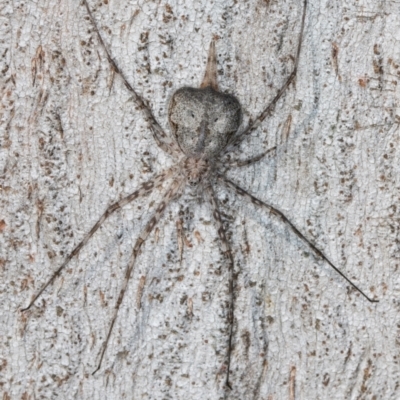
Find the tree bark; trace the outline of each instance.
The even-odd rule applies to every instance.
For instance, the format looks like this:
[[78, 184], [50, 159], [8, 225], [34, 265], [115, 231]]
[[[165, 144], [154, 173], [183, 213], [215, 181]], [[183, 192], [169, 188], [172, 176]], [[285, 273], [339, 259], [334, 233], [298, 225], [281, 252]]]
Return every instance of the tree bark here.
[[[278, 150], [252, 166], [228, 169], [229, 178], [262, 200], [281, 210], [329, 259], [370, 296], [381, 301], [370, 305], [282, 222], [215, 182], [235, 261], [235, 315], [230, 378], [232, 389], [224, 387], [228, 331], [228, 270], [209, 205], [199, 193], [186, 193], [167, 208], [165, 216], [142, 246], [100, 370], [93, 375], [135, 242], [163, 195], [160, 189], [115, 212], [28, 312], [20, 313], [110, 204], [133, 192], [139, 185], [176, 162], [157, 147], [141, 111], [117, 74], [113, 73], [82, 2], [74, 0], [36, 2], [3, 2], [1, 16], [1, 53], [2, 88], [0, 152], [0, 279], [0, 389], [4, 399], [273, 399], [395, 399], [399, 397], [399, 265], [400, 177], [399, 152], [400, 7], [394, 2], [311, 1], [308, 5], [298, 74], [270, 116], [231, 158], [245, 159], [276, 145]], [[220, 91], [236, 95], [244, 110], [243, 126], [262, 111], [292, 71], [303, 6], [300, 0], [165, 2], [95, 1], [89, 3], [104, 39], [114, 59], [136, 91], [146, 99], [163, 129], [167, 130], [168, 101], [174, 91], [183, 86], [198, 87], [203, 78], [210, 39], [216, 38]]]

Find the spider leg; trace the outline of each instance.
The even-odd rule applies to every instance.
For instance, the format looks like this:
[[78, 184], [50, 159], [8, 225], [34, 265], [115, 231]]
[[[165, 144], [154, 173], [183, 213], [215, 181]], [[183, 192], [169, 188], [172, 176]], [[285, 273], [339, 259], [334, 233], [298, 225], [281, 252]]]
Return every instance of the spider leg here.
[[174, 140], [165, 133], [157, 121], [146, 101], [135, 90], [128, 81], [122, 70], [118, 67], [106, 45], [101, 35], [89, 6], [87, 0], [83, 0], [84, 3], [91, 22], [98, 37], [99, 41], [105, 52], [112, 69], [115, 73], [119, 74], [128, 90], [132, 92], [134, 99], [141, 110], [145, 113], [155, 140], [158, 146], [163, 150], [172, 156], [176, 156], [181, 154], [181, 150]]
[[249, 124], [244, 130], [234, 137], [231, 143], [226, 147], [225, 152], [232, 151], [233, 148], [238, 146], [244, 139], [254, 131], [271, 112], [274, 108], [276, 104], [282, 96], [286, 90], [295, 78], [297, 72], [302, 42], [305, 23], [305, 18], [307, 6], [307, 0], [304, 0], [303, 7], [303, 11], [297, 51], [294, 60], [294, 66], [292, 71], [282, 87], [280, 88], [278, 92], [272, 100], [256, 119]]
[[217, 230], [221, 243], [221, 249], [222, 251], [229, 261], [229, 287], [230, 301], [228, 317], [229, 327], [228, 349], [227, 356], [226, 381], [225, 380], [226, 386], [230, 389], [232, 389], [231, 385], [229, 381], [231, 356], [233, 332], [234, 312], [234, 260], [229, 241], [228, 241], [222, 220], [217, 198], [211, 185], [206, 187], [205, 192], [212, 207], [213, 215], [215, 221], [217, 225]]
[[157, 207], [156, 211], [140, 234], [134, 246], [134, 248], [126, 270], [124, 279], [114, 310], [108, 333], [103, 345], [100, 355], [100, 359], [97, 369], [91, 374], [95, 374], [100, 369], [115, 322], [118, 314], [119, 309], [124, 297], [135, 262], [141, 247], [160, 219], [169, 203], [170, 203], [177, 194], [180, 188], [182, 187], [186, 177], [175, 179], [165, 194], [164, 199]]
[[184, 231], [183, 222], [182, 218], [178, 217], [176, 221], [177, 236], [178, 244], [178, 248], [179, 254], [180, 264], [182, 264], [184, 248], [185, 246], [189, 248], [193, 246], [186, 236]]
[[269, 154], [271, 152], [276, 150], [278, 146], [274, 146], [266, 151], [254, 157], [249, 158], [244, 160], [240, 160], [232, 161], [227, 163], [221, 164], [224, 167], [233, 168], [238, 167], [242, 167], [250, 165], [255, 163], [259, 161]]
[[176, 222], [177, 234], [178, 248], [179, 254], [180, 264], [182, 264], [183, 254], [184, 247], [183, 230], [183, 224], [182, 219], [178, 218]]
[[60, 267], [56, 270], [48, 281], [44, 284], [31, 301], [27, 307], [20, 311], [27, 311], [36, 301], [46, 289], [60, 274], [73, 257], [76, 256], [102, 224], [111, 214], [125, 206], [125, 205], [142, 196], [153, 191], [153, 189], [162, 183], [167, 179], [176, 171], [172, 168], [160, 174], [153, 179], [141, 184], [139, 188], [129, 195], [108, 207], [100, 218], [80, 242], [67, 257]]
[[380, 300], [372, 299], [369, 297], [359, 288], [342, 272], [327, 258], [321, 250], [320, 250], [301, 233], [297, 228], [282, 212], [270, 205], [261, 201], [234, 183], [224, 176], [218, 174], [218, 179], [224, 183], [227, 186], [231, 188], [239, 195], [246, 198], [254, 204], [267, 210], [272, 214], [273, 214], [290, 227], [295, 234], [304, 242], [310, 247], [317, 256], [325, 261], [340, 275], [354, 288], [361, 294], [371, 303], [377, 302]]

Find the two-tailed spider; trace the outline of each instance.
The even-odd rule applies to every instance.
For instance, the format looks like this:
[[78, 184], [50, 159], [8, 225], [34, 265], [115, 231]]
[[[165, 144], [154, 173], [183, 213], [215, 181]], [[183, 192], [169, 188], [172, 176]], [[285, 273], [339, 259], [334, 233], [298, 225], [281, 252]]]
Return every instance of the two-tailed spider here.
[[[230, 387], [229, 379], [234, 320], [235, 296], [234, 259], [222, 220], [218, 200], [214, 191], [214, 186], [220, 184], [288, 225], [295, 234], [313, 251], [314, 255], [327, 263], [370, 302], [378, 301], [369, 297], [344, 275], [282, 212], [252, 195], [224, 175], [227, 166], [224, 155], [236, 149], [262, 122], [273, 110], [275, 105], [295, 79], [300, 56], [306, 16], [307, 0], [303, 0], [303, 9], [296, 53], [293, 57], [294, 61], [293, 70], [275, 96], [258, 117], [251, 121], [247, 127], [241, 128], [242, 112], [240, 103], [234, 96], [219, 92], [217, 80], [217, 63], [215, 41], [211, 41], [204, 78], [199, 88], [184, 87], [176, 91], [171, 98], [168, 116], [171, 129], [170, 135], [163, 131], [146, 102], [134, 89], [118, 66], [104, 42], [87, 1], [83, 0], [97, 36], [111, 67], [121, 78], [147, 120], [156, 144], [176, 161], [175, 165], [144, 183], [135, 191], [128, 196], [109, 206], [93, 227], [40, 289], [23, 311], [30, 309], [48, 286], [53, 283], [73, 257], [77, 255], [107, 218], [118, 209], [160, 187], [163, 182], [170, 183], [155, 211], [137, 239], [132, 252], [120, 293], [116, 302], [106, 338], [103, 344], [96, 372], [101, 366], [113, 328], [131, 276], [139, 250], [162, 217], [169, 204], [179, 198], [186, 185], [200, 186], [202, 192], [210, 204], [220, 241], [221, 249], [229, 263], [229, 286], [230, 300], [228, 316], [229, 330], [226, 349], [226, 385]], [[239, 167], [257, 162], [276, 148], [272, 148], [254, 157], [238, 162], [229, 162], [228, 167]]]

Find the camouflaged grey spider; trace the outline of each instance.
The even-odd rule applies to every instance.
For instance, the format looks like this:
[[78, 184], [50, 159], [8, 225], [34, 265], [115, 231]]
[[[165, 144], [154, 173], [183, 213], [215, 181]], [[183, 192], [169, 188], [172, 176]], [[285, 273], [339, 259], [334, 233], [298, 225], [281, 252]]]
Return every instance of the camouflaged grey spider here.
[[[116, 303], [106, 339], [103, 344], [98, 365], [96, 371], [100, 369], [107, 347], [139, 250], [159, 221], [170, 202], [179, 197], [185, 185], [202, 185], [203, 191], [211, 206], [221, 244], [221, 248], [229, 263], [229, 286], [230, 300], [228, 316], [229, 327], [229, 336], [227, 340], [226, 369], [226, 385], [230, 387], [229, 379], [235, 303], [234, 290], [234, 259], [222, 220], [218, 201], [212, 185], [217, 182], [221, 183], [255, 205], [269, 212], [289, 226], [297, 236], [311, 248], [315, 255], [326, 262], [370, 302], [378, 301], [369, 297], [352, 282], [312, 243], [295, 227], [281, 211], [255, 197], [227, 178], [222, 171], [221, 157], [235, 148], [252, 133], [271, 112], [278, 101], [295, 78], [299, 61], [306, 14], [307, 0], [303, 1], [303, 9], [297, 49], [294, 59], [294, 68], [282, 87], [261, 114], [244, 129], [239, 131], [242, 115], [240, 103], [235, 97], [218, 91], [217, 76], [217, 65], [215, 42], [211, 41], [204, 78], [199, 88], [184, 87], [174, 92], [169, 107], [169, 119], [173, 137], [168, 136], [161, 128], [146, 102], [132, 87], [113, 59], [103, 40], [87, 2], [83, 0], [99, 41], [105, 52], [112, 69], [119, 74], [128, 90], [132, 92], [134, 99], [146, 117], [158, 146], [178, 161], [174, 166], [141, 185], [138, 189], [128, 196], [108, 207], [102, 216], [45, 284], [41, 288], [23, 311], [29, 310], [43, 292], [61, 273], [72, 258], [76, 256], [102, 224], [112, 213], [138, 198], [151, 192], [170, 177], [172, 181], [150, 220], [140, 234], [134, 246], [131, 258], [127, 267], [123, 284]], [[240, 166], [252, 164], [260, 160], [276, 148], [272, 148], [254, 157], [229, 166]]]

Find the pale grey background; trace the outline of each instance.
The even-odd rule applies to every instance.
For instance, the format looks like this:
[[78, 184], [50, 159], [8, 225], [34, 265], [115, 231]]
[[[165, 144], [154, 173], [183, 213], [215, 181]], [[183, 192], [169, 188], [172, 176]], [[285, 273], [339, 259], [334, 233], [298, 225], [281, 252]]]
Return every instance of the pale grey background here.
[[[279, 103], [273, 115], [242, 148], [240, 156], [255, 154], [289, 137], [276, 155], [246, 169], [230, 171], [229, 176], [260, 198], [278, 207], [365, 291], [381, 301], [373, 306], [353, 291], [327, 264], [314, 258], [309, 249], [285, 226], [222, 189], [218, 191], [229, 228], [238, 277], [231, 392], [223, 392], [221, 369], [226, 348], [224, 305], [227, 299], [227, 272], [208, 204], [186, 197], [168, 209], [156, 235], [152, 234], [144, 246], [124, 300], [101, 370], [92, 376], [133, 244], [160, 195], [150, 196], [113, 215], [30, 312], [20, 315], [20, 310], [109, 205], [173, 162], [158, 149], [121, 80], [113, 75], [81, 2], [45, 0], [38, 2], [2, 1], [0, 23], [2, 84], [0, 162], [1, 193], [0, 220], [0, 389], [4, 399], [288, 399], [290, 368], [296, 367], [296, 399], [398, 399], [400, 394], [399, 339], [400, 328], [399, 229], [400, 214], [399, 153], [400, 2], [387, 1], [312, 1], [307, 10], [303, 49], [296, 82]], [[179, 87], [201, 83], [210, 38], [217, 37], [221, 89], [238, 96], [247, 118], [257, 115], [276, 92], [292, 68], [302, 8], [301, 0], [269, 1], [115, 1], [89, 2], [114, 56], [133, 86], [149, 101], [161, 125], [168, 130], [166, 111], [170, 95]], [[175, 221], [179, 211], [185, 220], [185, 233], [193, 247], [185, 247], [180, 264]], [[137, 289], [146, 277], [141, 298]]]

